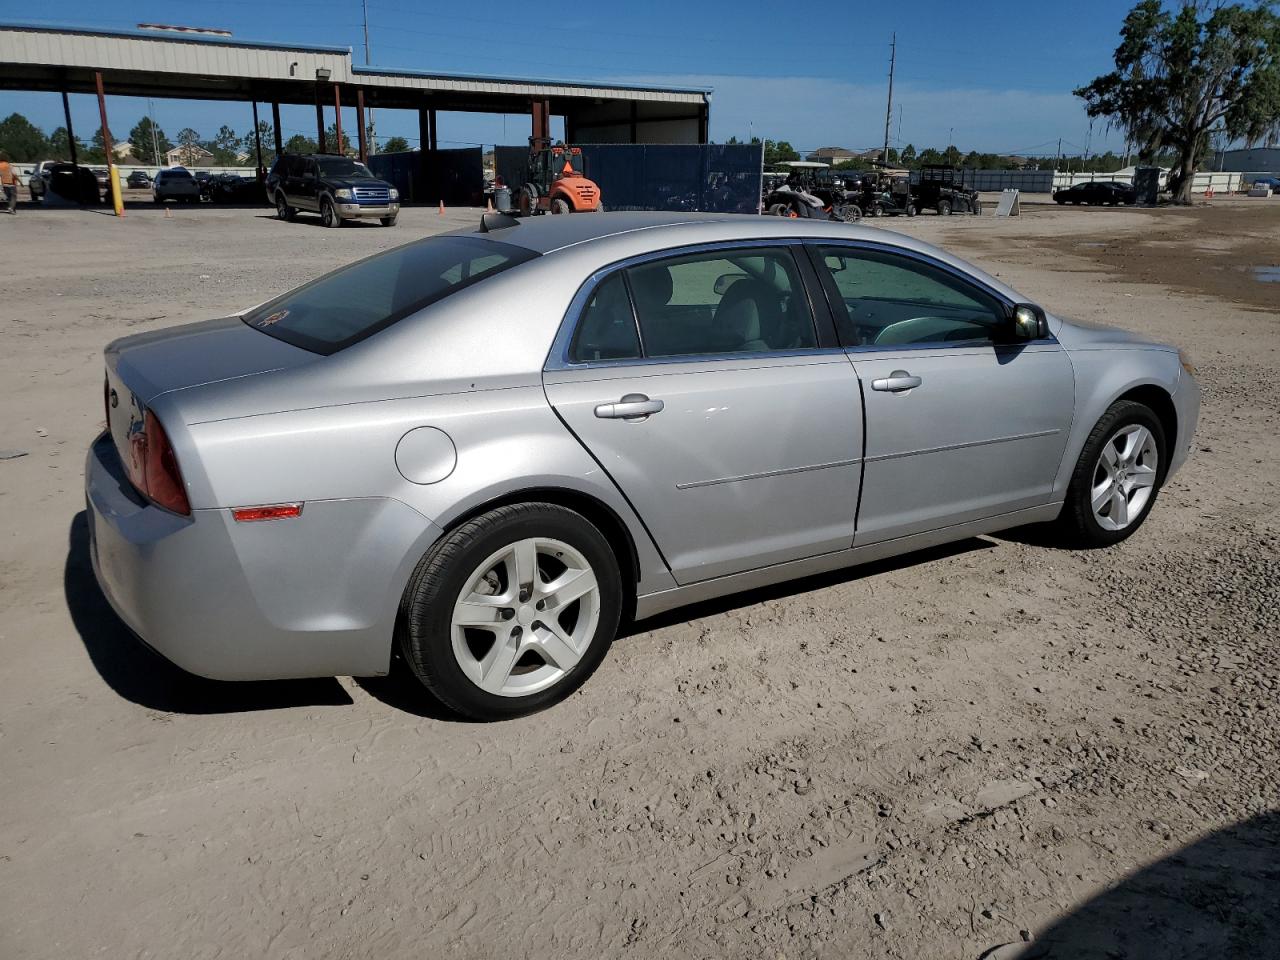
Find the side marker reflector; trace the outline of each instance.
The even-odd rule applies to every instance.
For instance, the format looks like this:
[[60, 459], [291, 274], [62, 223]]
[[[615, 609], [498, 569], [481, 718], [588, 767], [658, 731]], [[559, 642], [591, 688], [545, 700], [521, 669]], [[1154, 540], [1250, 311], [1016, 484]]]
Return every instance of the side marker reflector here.
[[253, 522], [274, 520], [297, 517], [302, 513], [303, 503], [294, 503], [292, 504], [279, 504], [237, 508], [233, 508], [232, 513], [235, 522]]

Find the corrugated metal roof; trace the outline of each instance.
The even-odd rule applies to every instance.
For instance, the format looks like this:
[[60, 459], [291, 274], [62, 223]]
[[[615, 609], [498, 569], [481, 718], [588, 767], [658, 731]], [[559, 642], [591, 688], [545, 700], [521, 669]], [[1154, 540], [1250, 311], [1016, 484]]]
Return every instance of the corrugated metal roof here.
[[452, 91], [462, 93], [613, 99], [689, 104], [704, 104], [710, 90], [584, 81], [459, 74], [353, 65], [349, 48], [303, 44], [284, 44], [209, 35], [127, 30], [32, 22], [0, 22], [0, 64], [127, 71], [138, 73], [177, 73], [201, 77], [243, 80], [313, 80], [317, 69], [329, 69], [331, 81], [388, 89]]

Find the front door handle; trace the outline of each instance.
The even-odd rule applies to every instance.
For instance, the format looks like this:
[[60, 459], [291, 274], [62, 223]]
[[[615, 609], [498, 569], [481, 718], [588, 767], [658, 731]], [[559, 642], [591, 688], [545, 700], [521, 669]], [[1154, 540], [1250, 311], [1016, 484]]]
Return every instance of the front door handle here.
[[919, 387], [922, 383], [922, 379], [918, 376], [914, 376], [903, 370], [895, 370], [886, 378], [879, 378], [872, 381], [872, 390], [897, 393], [904, 392]]
[[652, 400], [644, 394], [626, 394], [619, 401], [597, 405], [594, 411], [596, 417], [606, 419], [643, 420], [653, 414], [660, 412], [665, 408], [662, 400]]

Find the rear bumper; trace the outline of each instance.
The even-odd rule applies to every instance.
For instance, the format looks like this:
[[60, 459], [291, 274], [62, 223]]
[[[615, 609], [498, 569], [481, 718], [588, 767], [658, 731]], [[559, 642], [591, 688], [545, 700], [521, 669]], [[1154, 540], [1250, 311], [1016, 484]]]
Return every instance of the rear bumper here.
[[339, 214], [343, 219], [368, 218], [379, 218], [395, 216], [399, 213], [400, 205], [397, 201], [384, 205], [373, 205], [354, 203], [337, 203], [336, 207]]
[[86, 465], [86, 495], [92, 564], [98, 583], [117, 614], [144, 642], [184, 670], [212, 679], [241, 680], [347, 675], [378, 675], [387, 673], [398, 601], [414, 564], [441, 531], [403, 503], [383, 498], [307, 502], [300, 518], [264, 523], [235, 523], [227, 509], [196, 509], [190, 517], [177, 516], [142, 500], [128, 483], [110, 437], [104, 434], [91, 446]]

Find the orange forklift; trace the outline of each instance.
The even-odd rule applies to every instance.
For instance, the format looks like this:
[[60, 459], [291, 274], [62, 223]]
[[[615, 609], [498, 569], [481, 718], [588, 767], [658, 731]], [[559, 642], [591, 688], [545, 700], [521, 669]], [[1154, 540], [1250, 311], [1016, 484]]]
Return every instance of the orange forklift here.
[[581, 168], [581, 150], [576, 147], [568, 147], [561, 143], [552, 144], [550, 138], [531, 137], [528, 170], [528, 181], [514, 191], [512, 213], [522, 216], [546, 213], [559, 214], [574, 212], [603, 212], [599, 186], [583, 174]]

